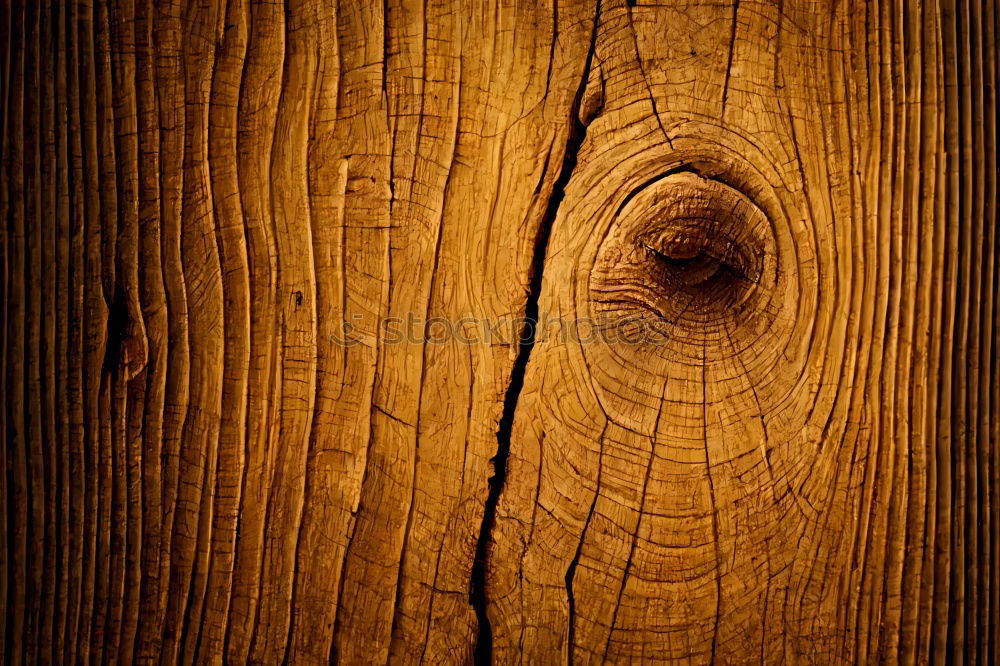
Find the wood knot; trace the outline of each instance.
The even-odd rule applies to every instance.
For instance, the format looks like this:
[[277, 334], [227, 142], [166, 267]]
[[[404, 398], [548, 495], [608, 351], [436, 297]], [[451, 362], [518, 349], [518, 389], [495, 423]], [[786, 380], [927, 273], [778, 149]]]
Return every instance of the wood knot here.
[[664, 353], [675, 353], [680, 339], [696, 346], [728, 344], [733, 331], [750, 324], [755, 326], [768, 314], [778, 271], [778, 253], [770, 219], [747, 195], [722, 181], [690, 171], [676, 170], [633, 193], [624, 203], [599, 249], [590, 280], [592, 306], [603, 325], [624, 325], [658, 331], [647, 343]]

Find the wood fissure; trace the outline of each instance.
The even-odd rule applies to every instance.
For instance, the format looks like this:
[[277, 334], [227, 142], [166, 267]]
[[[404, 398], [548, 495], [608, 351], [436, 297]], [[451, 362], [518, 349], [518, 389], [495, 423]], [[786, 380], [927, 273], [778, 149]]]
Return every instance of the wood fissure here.
[[569, 109], [571, 129], [563, 152], [562, 165], [554, 184], [534, 242], [529, 281], [524, 312], [523, 327], [518, 333], [518, 350], [504, 397], [503, 408], [497, 431], [497, 449], [492, 461], [494, 473], [489, 480], [489, 492], [485, 503], [482, 523], [476, 544], [475, 557], [470, 580], [470, 602], [474, 607], [479, 625], [479, 632], [476, 640], [475, 657], [476, 664], [490, 664], [492, 659], [492, 631], [487, 610], [488, 600], [486, 569], [488, 565], [490, 542], [498, 502], [506, 479], [514, 417], [539, 326], [539, 298], [541, 291], [546, 254], [553, 225], [565, 195], [565, 188], [577, 163], [578, 153], [586, 137], [587, 126], [580, 117], [581, 105], [590, 78], [600, 21], [601, 0], [597, 0], [590, 43], [579, 87]]

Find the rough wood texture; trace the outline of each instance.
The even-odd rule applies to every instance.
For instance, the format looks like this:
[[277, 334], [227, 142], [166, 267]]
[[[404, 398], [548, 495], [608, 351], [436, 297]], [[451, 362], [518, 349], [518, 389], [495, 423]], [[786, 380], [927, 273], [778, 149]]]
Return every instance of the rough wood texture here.
[[465, 0], [5, 0], [0, 15], [0, 193], [3, 338], [0, 345], [0, 608], [3, 663], [517, 663], [997, 663], [1000, 631], [1000, 369], [997, 363], [997, 8], [994, 0], [553, 0], [549, 2]]

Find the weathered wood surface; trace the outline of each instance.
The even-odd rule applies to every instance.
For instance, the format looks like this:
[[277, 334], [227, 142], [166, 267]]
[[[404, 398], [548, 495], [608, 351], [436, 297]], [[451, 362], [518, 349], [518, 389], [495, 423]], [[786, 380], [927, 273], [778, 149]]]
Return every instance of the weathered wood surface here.
[[1000, 632], [1000, 367], [997, 363], [997, 10], [994, 0], [554, 0], [550, 2], [462, 0], [5, 0], [0, 16], [2, 284], [0, 590], [4, 663], [102, 662], [582, 663], [611, 662], [996, 663]]

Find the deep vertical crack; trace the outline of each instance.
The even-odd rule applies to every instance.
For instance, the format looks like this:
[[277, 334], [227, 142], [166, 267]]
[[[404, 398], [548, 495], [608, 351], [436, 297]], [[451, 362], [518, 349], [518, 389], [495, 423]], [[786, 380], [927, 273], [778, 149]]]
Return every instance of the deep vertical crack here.
[[[534, 346], [544, 263], [554, 221], [565, 194], [565, 189], [577, 164], [577, 156], [585, 138], [590, 118], [586, 123], [579, 117], [582, 98], [586, 89], [593, 60], [600, 18], [601, 0], [597, 0], [590, 43], [580, 83], [569, 110], [570, 124], [560, 172], [554, 184], [535, 239], [529, 275], [529, 286], [524, 313], [524, 323], [520, 336], [518, 353], [514, 363], [497, 432], [498, 448], [493, 460], [494, 474], [488, 481], [489, 487], [470, 578], [470, 602], [475, 612], [479, 628], [474, 654], [475, 664], [488, 664], [492, 661], [493, 633], [487, 612], [486, 569], [489, 547], [496, 518], [496, 509], [506, 478], [514, 417], [520, 394], [523, 388], [528, 363]], [[557, 3], [554, 8], [554, 40], [559, 39]]]
[[738, 17], [740, 0], [734, 0], [733, 3], [732, 23], [727, 64], [722, 96], [720, 119], [724, 119], [729, 90], [730, 79], [731, 75], [738, 28]]

